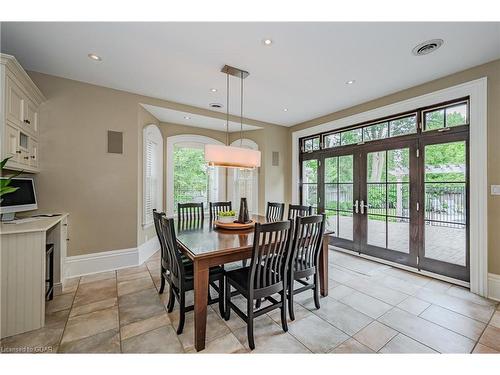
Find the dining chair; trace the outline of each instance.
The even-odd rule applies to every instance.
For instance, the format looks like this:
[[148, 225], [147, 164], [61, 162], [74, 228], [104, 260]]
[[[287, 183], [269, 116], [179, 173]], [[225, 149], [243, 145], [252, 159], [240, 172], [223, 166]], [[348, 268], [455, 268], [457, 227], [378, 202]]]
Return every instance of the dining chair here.
[[284, 216], [284, 210], [285, 204], [283, 203], [269, 202], [267, 203], [266, 214], [266, 220], [271, 221], [282, 221]]
[[233, 202], [230, 201], [226, 202], [209, 202], [210, 223], [217, 219], [219, 212], [227, 211], [231, 211], [232, 209], [232, 203]]
[[[319, 295], [320, 291], [319, 276], [319, 261], [325, 222], [325, 216], [324, 215], [298, 216], [295, 221], [294, 236], [291, 249], [290, 263], [288, 269], [288, 307], [291, 320], [295, 320], [293, 304], [294, 295], [313, 289], [314, 302], [317, 309], [320, 309]], [[295, 281], [304, 286], [295, 289]]]
[[192, 221], [190, 222], [199, 221], [203, 221], [204, 217], [204, 207], [203, 202], [199, 203], [178, 203], [178, 207], [177, 211], [178, 221]]
[[[194, 269], [192, 261], [183, 257], [178, 247], [175, 233], [174, 220], [163, 215], [160, 215], [159, 220], [161, 235], [160, 239], [162, 244], [161, 276], [162, 280], [159, 292], [162, 295], [166, 281], [169, 285], [169, 296], [167, 306], [167, 311], [172, 313], [176, 299], [179, 304], [179, 321], [177, 329], [177, 334], [181, 334], [183, 330], [185, 321], [185, 313], [193, 310], [195, 305], [186, 306], [186, 292], [194, 289]], [[218, 293], [218, 298], [212, 299], [209, 292], [208, 304], [218, 303], [221, 316], [224, 316], [224, 271], [222, 267], [219, 266], [210, 268], [209, 273], [209, 287], [212, 286]]]
[[[255, 346], [253, 329], [254, 319], [275, 309], [281, 309], [281, 317], [282, 327], [285, 333], [288, 329], [286, 316], [287, 270], [289, 262], [291, 243], [291, 221], [281, 221], [265, 224], [255, 223], [253, 246], [250, 266], [226, 272], [225, 295], [225, 321], [229, 320], [231, 309], [246, 322], [249, 347], [253, 350]], [[246, 314], [231, 302], [231, 287], [247, 299]], [[263, 299], [269, 301], [271, 305], [254, 310], [254, 302]], [[280, 302], [272, 296], [277, 293], [281, 294]]]
[[294, 220], [298, 216], [308, 216], [312, 214], [312, 206], [299, 205], [295, 205], [289, 204], [288, 209], [288, 219], [290, 219]]

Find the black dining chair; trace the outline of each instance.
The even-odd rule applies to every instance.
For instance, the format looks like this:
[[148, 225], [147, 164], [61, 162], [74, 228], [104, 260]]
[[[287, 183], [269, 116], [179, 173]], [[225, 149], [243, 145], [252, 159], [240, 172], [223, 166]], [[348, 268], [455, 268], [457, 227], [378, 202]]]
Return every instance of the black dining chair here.
[[[231, 309], [247, 323], [248, 342], [251, 349], [255, 348], [253, 328], [254, 319], [275, 309], [281, 308], [281, 315], [282, 327], [285, 333], [288, 329], [286, 315], [287, 268], [289, 263], [291, 244], [291, 221], [282, 221], [264, 224], [255, 223], [252, 257], [250, 266], [226, 272], [225, 297], [225, 321], [229, 320]], [[246, 314], [231, 302], [231, 287], [246, 298], [247, 302]], [[262, 299], [268, 300], [272, 304], [254, 311], [254, 303]], [[281, 295], [280, 302], [272, 297], [276, 292]]]
[[[325, 218], [324, 214], [302, 217], [300, 216], [295, 219], [295, 226], [289, 267], [287, 280], [289, 281], [288, 290], [288, 306], [291, 320], [295, 320], [293, 304], [294, 295], [313, 289], [315, 307], [319, 310], [320, 306], [319, 298], [320, 294], [319, 273], [319, 260], [324, 230]], [[304, 286], [295, 289], [294, 285], [296, 281]]]
[[284, 212], [285, 204], [283, 203], [269, 202], [267, 203], [266, 214], [266, 220], [269, 221], [282, 221], [284, 216]]
[[296, 220], [295, 219], [296, 217], [301, 216], [307, 216], [312, 215], [312, 206], [299, 205], [295, 205], [289, 204], [288, 209], [288, 219]]
[[203, 202], [199, 203], [178, 203], [178, 207], [177, 212], [178, 221], [187, 221], [196, 222], [196, 221], [200, 222], [204, 220], [204, 207]]
[[[167, 311], [172, 313], [176, 299], [179, 304], [179, 321], [177, 329], [177, 334], [181, 334], [183, 330], [185, 321], [185, 313], [194, 309], [194, 305], [186, 306], [186, 292], [194, 289], [194, 268], [191, 260], [184, 258], [178, 247], [175, 233], [174, 220], [163, 215], [157, 213], [155, 218], [159, 219], [159, 223], [161, 234], [160, 239], [162, 252], [161, 261], [161, 286], [159, 292], [162, 295], [166, 281], [169, 285], [169, 297], [167, 305]], [[224, 316], [224, 269], [218, 266], [210, 268], [209, 273], [209, 285], [213, 287], [218, 293], [218, 298], [212, 299], [209, 292], [208, 304], [218, 303], [221, 316]]]
[[219, 212], [227, 211], [231, 211], [232, 209], [232, 203], [233, 202], [230, 201], [226, 202], [209, 202], [209, 206], [210, 222], [211, 223], [215, 220], [217, 220]]

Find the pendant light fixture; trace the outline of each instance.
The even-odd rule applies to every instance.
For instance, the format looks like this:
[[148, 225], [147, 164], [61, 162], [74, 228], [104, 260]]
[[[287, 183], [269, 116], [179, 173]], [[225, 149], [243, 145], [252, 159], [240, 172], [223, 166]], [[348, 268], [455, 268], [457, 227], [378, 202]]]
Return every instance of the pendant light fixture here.
[[[242, 147], [243, 135], [243, 81], [249, 74], [249, 72], [226, 65], [222, 68], [221, 72], [226, 74], [226, 145], [205, 144], [205, 161], [211, 166], [246, 169], [253, 169], [261, 166], [261, 151], [244, 148]], [[229, 139], [229, 101], [230, 75], [240, 78], [240, 147], [230, 146]]]

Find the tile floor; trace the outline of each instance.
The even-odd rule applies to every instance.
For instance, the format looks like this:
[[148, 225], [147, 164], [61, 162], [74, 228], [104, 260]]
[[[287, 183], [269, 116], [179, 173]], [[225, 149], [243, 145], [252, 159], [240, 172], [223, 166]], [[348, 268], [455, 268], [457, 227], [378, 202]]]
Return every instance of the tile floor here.
[[[391, 267], [331, 250], [329, 296], [321, 299], [321, 309], [316, 310], [311, 295], [307, 293], [296, 296], [295, 321], [289, 323], [289, 330], [286, 334], [281, 330], [279, 310], [258, 318], [255, 324], [256, 353], [500, 353], [500, 308], [497, 303], [474, 295], [463, 288]], [[178, 311], [166, 312], [167, 293], [161, 296], [156, 292], [159, 285], [159, 254], [157, 253], [142, 266], [70, 279], [62, 293], [46, 305], [47, 324], [42, 329], [3, 339], [0, 343], [0, 352], [31, 350], [46, 352], [71, 353], [194, 353], [193, 340], [193, 314], [188, 312], [183, 335], [177, 335], [175, 330], [178, 320]], [[249, 353], [245, 324], [232, 312], [230, 321], [226, 322], [220, 318], [216, 305], [209, 308], [207, 320], [207, 345], [203, 353]], [[192, 295], [188, 295], [188, 303], [192, 303]], [[236, 304], [245, 302], [241, 299], [236, 299]]]

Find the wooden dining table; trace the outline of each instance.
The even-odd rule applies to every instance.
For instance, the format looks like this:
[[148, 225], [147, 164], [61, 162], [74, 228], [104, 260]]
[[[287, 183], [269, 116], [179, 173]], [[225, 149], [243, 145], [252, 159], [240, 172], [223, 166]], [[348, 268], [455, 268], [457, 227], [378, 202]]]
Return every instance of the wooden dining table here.
[[[207, 313], [207, 306], [209, 283], [209, 268], [215, 266], [222, 265], [251, 258], [254, 234], [254, 229], [238, 230], [217, 229], [210, 220], [204, 219], [201, 225], [193, 226], [180, 222], [176, 222], [177, 240], [180, 250], [193, 261], [194, 267], [194, 340], [196, 351], [205, 349]], [[320, 258], [319, 270], [320, 282], [320, 296], [327, 296], [328, 292], [328, 240], [324, 238]], [[256, 222], [267, 223], [265, 216], [253, 215], [250, 218]]]

